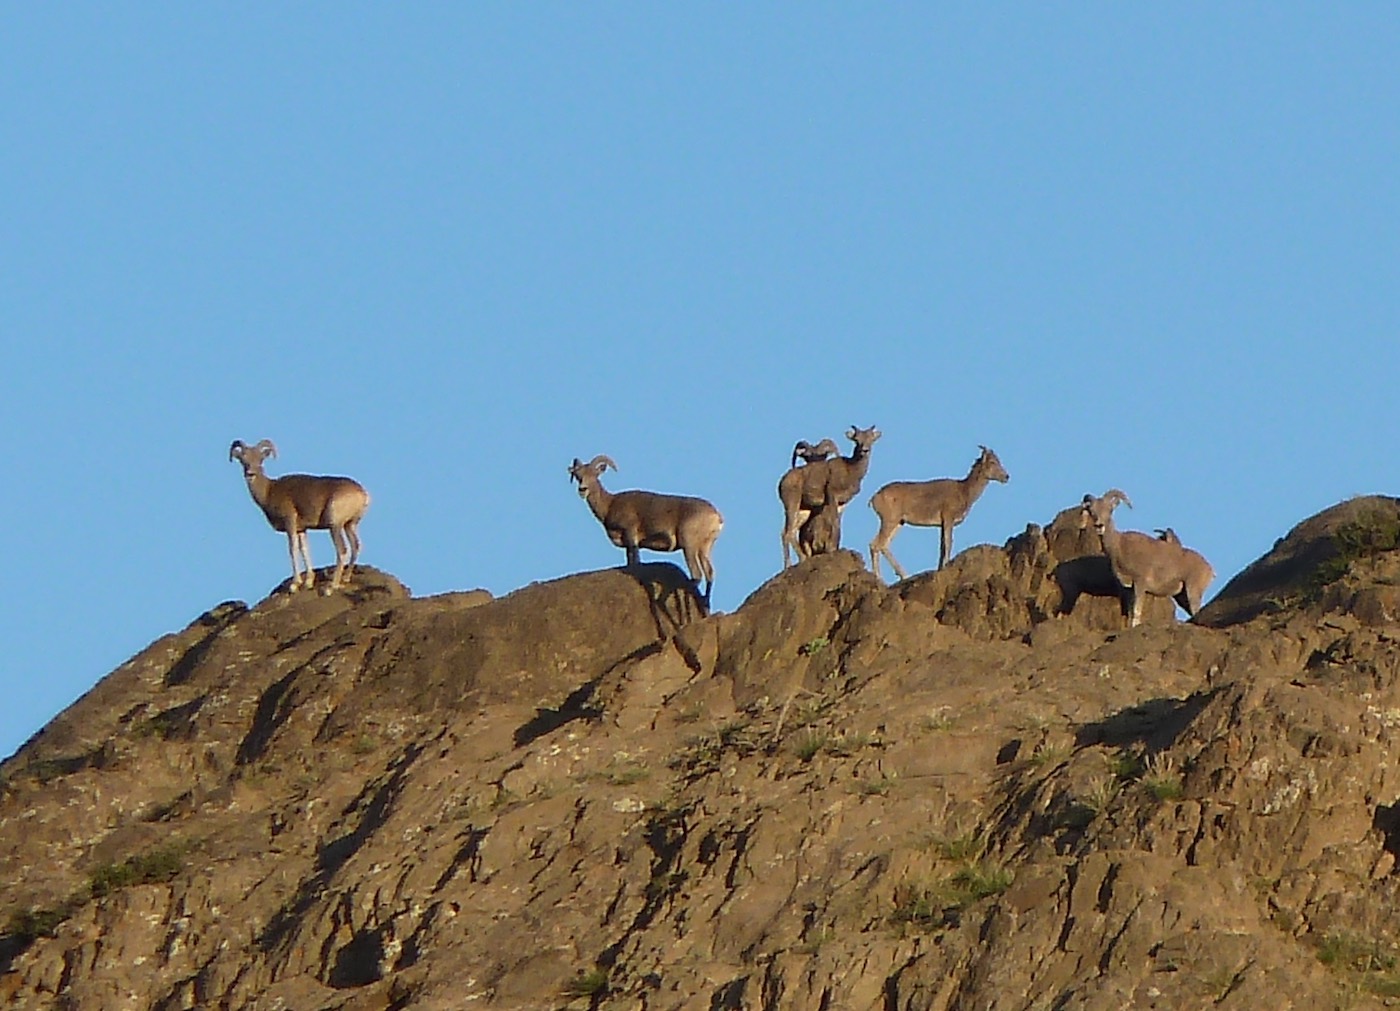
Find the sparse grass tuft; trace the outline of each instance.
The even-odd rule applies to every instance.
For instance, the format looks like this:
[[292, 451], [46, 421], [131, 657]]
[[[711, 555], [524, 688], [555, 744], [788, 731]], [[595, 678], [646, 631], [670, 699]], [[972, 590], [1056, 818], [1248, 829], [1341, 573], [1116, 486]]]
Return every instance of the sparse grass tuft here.
[[986, 840], [981, 833], [974, 831], [967, 831], [952, 835], [936, 835], [929, 838], [930, 846], [942, 859], [961, 862], [973, 860], [982, 853]]
[[894, 923], [911, 925], [921, 929], [934, 930], [957, 924], [962, 912], [977, 901], [1000, 894], [1012, 883], [1015, 875], [1007, 868], [986, 861], [966, 865], [940, 882], [913, 881], [902, 883], [896, 887], [894, 894], [894, 910], [890, 918]]
[[1379, 938], [1368, 938], [1352, 932], [1335, 932], [1327, 934], [1318, 944], [1317, 958], [1332, 971], [1342, 974], [1347, 980], [1350, 987], [1382, 997], [1400, 997], [1400, 973], [1395, 972], [1400, 963], [1395, 946], [1392, 942]]
[[837, 757], [850, 757], [860, 750], [875, 745], [877, 741], [874, 735], [860, 732], [837, 734], [829, 738], [825, 750], [830, 754]]
[[1140, 778], [1144, 771], [1145, 767], [1142, 757], [1137, 753], [1127, 750], [1122, 750], [1105, 758], [1107, 770], [1114, 779], [1121, 783], [1131, 782]]
[[874, 778], [857, 780], [856, 791], [863, 796], [886, 796], [890, 791], [894, 782], [893, 778], [885, 776]]
[[807, 731], [796, 740], [794, 747], [795, 754], [803, 762], [810, 761], [824, 750], [832, 738], [827, 734], [815, 731]]
[[605, 969], [597, 968], [582, 973], [564, 985], [563, 991], [566, 996], [577, 998], [595, 998], [605, 995], [609, 987], [609, 976]]
[[89, 877], [89, 891], [93, 898], [100, 899], [123, 888], [143, 884], [167, 882], [174, 879], [183, 869], [187, 847], [179, 843], [174, 843], [143, 854], [139, 854], [117, 863], [106, 863], [94, 868]]
[[968, 866], [955, 873], [951, 881], [957, 890], [955, 895], [961, 905], [966, 905], [977, 900], [999, 894], [1007, 889], [1014, 879], [1014, 873], [1008, 868], [995, 864], [980, 862]]
[[1158, 801], [1173, 801], [1181, 799], [1185, 793], [1182, 779], [1175, 766], [1175, 761], [1170, 755], [1159, 753], [1148, 758], [1141, 782]]
[[799, 648], [799, 653], [803, 655], [810, 656], [820, 652], [831, 644], [827, 636], [819, 636], [810, 640]]
[[1318, 947], [1318, 960], [1330, 968], [1364, 973], [1373, 972], [1388, 972], [1396, 966], [1397, 962], [1394, 946], [1375, 938], [1367, 939], [1358, 934], [1346, 932], [1334, 932], [1325, 936]]
[[1054, 745], [1044, 742], [1037, 745], [1027, 760], [1030, 766], [1036, 768], [1044, 768], [1058, 766], [1068, 759], [1072, 753], [1072, 749], [1064, 745]]
[[64, 906], [49, 908], [24, 908], [13, 913], [6, 925], [4, 933], [25, 946], [42, 937], [53, 937], [58, 926], [72, 915], [72, 907], [66, 904]]
[[944, 705], [937, 707], [922, 717], [919, 723], [920, 728], [926, 731], [942, 731], [950, 729], [954, 724], [951, 707]]
[[1363, 558], [1371, 558], [1400, 548], [1400, 518], [1376, 510], [1354, 521], [1341, 525], [1331, 534], [1336, 553], [1333, 557], [1319, 564], [1309, 577], [1303, 592], [1304, 600], [1310, 602], [1318, 600], [1326, 587], [1346, 576], [1354, 562]]
[[644, 763], [630, 760], [626, 760], [611, 766], [603, 773], [604, 780], [611, 785], [618, 786], [625, 786], [632, 785], [647, 779], [651, 776], [651, 769]]
[[1078, 798], [1079, 802], [1096, 816], [1104, 813], [1116, 798], [1120, 790], [1120, 782], [1115, 778], [1100, 776], [1091, 779], [1083, 795]]

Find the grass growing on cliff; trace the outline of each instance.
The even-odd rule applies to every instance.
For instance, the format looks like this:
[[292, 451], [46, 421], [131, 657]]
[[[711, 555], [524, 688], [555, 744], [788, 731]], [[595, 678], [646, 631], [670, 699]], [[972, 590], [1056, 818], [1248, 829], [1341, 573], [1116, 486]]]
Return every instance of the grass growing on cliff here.
[[597, 968], [582, 973], [564, 985], [563, 991], [566, 996], [573, 998], [597, 998], [606, 994], [609, 987], [609, 976], [605, 969]]
[[1164, 754], [1155, 754], [1148, 759], [1141, 781], [1150, 794], [1161, 802], [1180, 800], [1184, 794], [1184, 787], [1181, 775], [1177, 772], [1174, 757]]
[[1379, 938], [1369, 938], [1352, 932], [1335, 932], [1325, 935], [1318, 944], [1317, 955], [1319, 961], [1333, 971], [1346, 974], [1362, 990], [1381, 996], [1400, 996], [1400, 976], [1395, 971], [1400, 962], [1394, 944]]
[[89, 877], [89, 891], [93, 898], [100, 899], [122, 888], [143, 884], [169, 882], [183, 870], [186, 846], [176, 843], [127, 858], [123, 861], [102, 864], [93, 869]]
[[980, 861], [968, 864], [947, 877], [935, 882], [909, 881], [896, 886], [894, 897], [894, 911], [891, 916], [892, 922], [928, 930], [934, 930], [956, 925], [965, 909], [982, 899], [997, 895], [1006, 890], [1015, 878], [1009, 868], [990, 862]]
[[6, 925], [4, 933], [26, 947], [40, 937], [53, 937], [58, 926], [71, 917], [73, 910], [70, 903], [57, 907], [35, 909], [29, 906], [12, 914]]
[[1337, 553], [1316, 567], [1308, 578], [1303, 595], [1306, 601], [1315, 601], [1320, 598], [1325, 588], [1346, 576], [1355, 561], [1365, 558], [1374, 558], [1383, 553], [1397, 550], [1400, 546], [1400, 517], [1377, 511], [1373, 511], [1353, 521], [1340, 525], [1330, 536]]

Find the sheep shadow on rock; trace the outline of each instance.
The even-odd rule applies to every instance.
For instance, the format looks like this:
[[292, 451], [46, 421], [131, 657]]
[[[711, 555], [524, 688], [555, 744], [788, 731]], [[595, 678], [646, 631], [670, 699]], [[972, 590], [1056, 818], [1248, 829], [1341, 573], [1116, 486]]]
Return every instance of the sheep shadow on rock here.
[[1123, 617], [1127, 617], [1129, 612], [1125, 593], [1113, 573], [1110, 561], [1106, 555], [1086, 555], [1062, 561], [1052, 570], [1051, 577], [1060, 590], [1060, 600], [1056, 610], [1057, 615], [1069, 615], [1073, 612], [1081, 596], [1116, 599]]
[[651, 562], [619, 566], [618, 570], [634, 578], [646, 593], [653, 619], [657, 624], [658, 638], [667, 638], [675, 630], [690, 622], [707, 616], [709, 611], [707, 603], [695, 584], [680, 568], [669, 562]]

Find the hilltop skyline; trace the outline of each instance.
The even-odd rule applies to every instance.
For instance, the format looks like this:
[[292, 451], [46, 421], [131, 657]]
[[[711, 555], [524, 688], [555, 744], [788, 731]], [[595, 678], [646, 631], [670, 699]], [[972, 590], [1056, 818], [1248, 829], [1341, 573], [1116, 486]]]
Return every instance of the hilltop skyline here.
[[[781, 568], [779, 481], [794, 445], [874, 424], [883, 434], [843, 525], [844, 545], [864, 554], [878, 524], [866, 501], [885, 482], [963, 476], [986, 444], [1011, 475], [987, 491], [957, 533], [956, 548], [1002, 542], [1091, 494], [1121, 487], [1137, 507], [1116, 517], [1124, 530], [1170, 526], [1216, 567], [1208, 598], [1302, 519], [1352, 495], [1391, 491], [1397, 479], [1377, 436], [1390, 431], [1399, 321], [1396, 21], [1384, 8], [1129, 10], [1101, 3], [1069, 12], [760, 7], [731, 12], [486, 6], [463, 9], [15, 10], [0, 45], [7, 140], [0, 413], [12, 447], [5, 533], [7, 673], [18, 690], [0, 721], [0, 753], [8, 754], [117, 664], [224, 599], [259, 600], [290, 573], [285, 544], [251, 502], [228, 445], [272, 438], [280, 453], [269, 473], [349, 474], [371, 492], [361, 558], [423, 594], [482, 587], [495, 592], [623, 562], [567, 479], [570, 460], [607, 454], [620, 465], [606, 485], [707, 497], [726, 517], [715, 551], [715, 608], [729, 611]], [[894, 549], [911, 574], [937, 564], [937, 531], [905, 530]], [[325, 533], [310, 541], [317, 565], [334, 561]]]

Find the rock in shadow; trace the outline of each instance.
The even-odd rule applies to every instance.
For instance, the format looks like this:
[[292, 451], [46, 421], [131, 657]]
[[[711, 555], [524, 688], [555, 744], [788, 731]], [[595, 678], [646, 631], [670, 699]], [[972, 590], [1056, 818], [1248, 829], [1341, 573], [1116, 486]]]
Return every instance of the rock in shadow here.
[[1344, 501], [1298, 524], [1269, 551], [1231, 579], [1211, 602], [1201, 609], [1195, 621], [1207, 627], [1221, 628], [1243, 623], [1259, 616], [1297, 605], [1324, 581], [1328, 565], [1340, 563], [1345, 569], [1347, 534], [1377, 527], [1393, 527], [1400, 519], [1400, 499], [1384, 496], [1363, 496]]
[[[575, 720], [600, 718], [602, 714], [601, 706], [590, 704], [596, 692], [600, 679], [594, 679], [575, 689], [558, 708], [538, 708], [535, 717], [516, 729], [513, 739], [516, 747], [522, 747]], [[661, 646], [654, 644], [637, 651], [638, 657], [659, 652]]]
[[1051, 578], [1060, 589], [1060, 600], [1056, 610], [1056, 614], [1069, 615], [1073, 612], [1081, 596], [1118, 599], [1121, 613], [1127, 617], [1123, 591], [1114, 575], [1108, 558], [1104, 555], [1088, 555], [1069, 559], [1059, 564], [1053, 569]]
[[694, 620], [707, 616], [709, 610], [707, 601], [700, 595], [696, 586], [680, 568], [668, 561], [619, 567], [621, 571], [636, 579], [647, 594], [650, 612], [657, 629], [657, 640], [667, 640], [682, 626]]
[[1153, 753], [1170, 747], [1213, 697], [1214, 692], [1200, 692], [1184, 699], [1168, 698], [1151, 699], [1111, 714], [1103, 720], [1085, 724], [1077, 731], [1075, 743], [1076, 748], [1103, 744], [1114, 748], [1141, 742]]
[[212, 648], [219, 633], [248, 611], [248, 607], [240, 601], [227, 601], [201, 615], [194, 624], [205, 632], [200, 639], [182, 654], [169, 670], [163, 680], [166, 687], [182, 685], [199, 669]]
[[266, 750], [277, 730], [287, 718], [288, 713], [283, 711], [282, 703], [298, 673], [293, 671], [271, 685], [261, 694], [252, 726], [239, 745], [236, 761], [240, 765], [246, 765], [258, 759]]
[[337, 952], [328, 979], [330, 986], [340, 989], [365, 986], [382, 978], [381, 963], [384, 957], [384, 946], [378, 931], [361, 930]]
[[1373, 828], [1381, 834], [1383, 838], [1382, 848], [1400, 863], [1400, 802], [1389, 805], [1378, 805], [1373, 818]]

